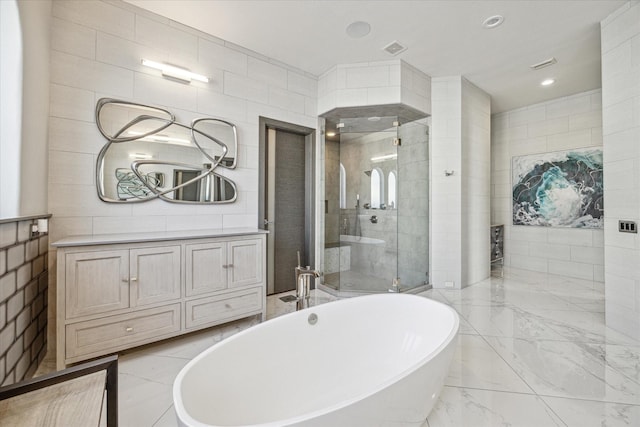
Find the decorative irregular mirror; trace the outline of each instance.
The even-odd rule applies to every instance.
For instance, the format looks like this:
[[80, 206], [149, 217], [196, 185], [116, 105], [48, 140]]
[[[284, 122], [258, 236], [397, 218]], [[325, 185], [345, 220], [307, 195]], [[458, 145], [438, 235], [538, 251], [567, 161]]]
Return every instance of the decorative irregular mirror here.
[[207, 118], [201, 118], [193, 121], [191, 126], [194, 139], [201, 145], [201, 140], [209, 135], [215, 136], [215, 139], [221, 142], [226, 146], [228, 150], [219, 165], [231, 169], [236, 168], [237, 150], [237, 132], [234, 124], [219, 119]]
[[237, 190], [235, 183], [227, 178], [212, 171], [217, 167], [235, 168], [237, 156], [237, 133], [235, 125], [220, 119], [202, 118], [194, 120], [190, 126], [176, 122], [172, 113], [161, 108], [104, 98], [99, 100], [96, 109], [96, 123], [101, 133], [108, 141], [98, 155], [96, 182], [99, 196], [103, 201], [115, 203], [135, 203], [157, 198], [176, 203], [229, 203], [236, 200]]

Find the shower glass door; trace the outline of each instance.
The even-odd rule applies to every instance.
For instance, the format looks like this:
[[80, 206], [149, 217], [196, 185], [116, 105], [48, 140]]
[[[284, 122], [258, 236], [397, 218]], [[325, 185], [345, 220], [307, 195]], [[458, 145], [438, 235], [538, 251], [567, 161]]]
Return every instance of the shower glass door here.
[[396, 289], [394, 285], [398, 276], [398, 151], [397, 146], [398, 130], [396, 117], [375, 117], [371, 118], [343, 118], [337, 124], [337, 137], [333, 140], [326, 139], [325, 193], [327, 197], [325, 209], [325, 285], [337, 290], [342, 294], [355, 293], [378, 293]]
[[397, 242], [399, 287], [401, 292], [406, 292], [429, 283], [429, 170], [428, 154], [429, 129], [424, 119], [402, 124], [398, 129], [398, 135], [401, 141], [401, 145], [398, 149], [398, 155], [397, 164], [399, 173], [397, 186], [398, 196], [397, 210], [398, 228]]

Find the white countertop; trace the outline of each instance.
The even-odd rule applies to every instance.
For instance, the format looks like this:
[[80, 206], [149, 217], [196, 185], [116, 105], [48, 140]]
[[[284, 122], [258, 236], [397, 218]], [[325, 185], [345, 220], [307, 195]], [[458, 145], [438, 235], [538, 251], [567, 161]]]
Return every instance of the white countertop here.
[[87, 235], [74, 236], [66, 237], [51, 244], [55, 247], [83, 246], [109, 244], [126, 243], [134, 243], [156, 241], [220, 237], [237, 236], [257, 234], [267, 234], [269, 231], [255, 228], [231, 228], [227, 229], [214, 229], [173, 231], [134, 233]]

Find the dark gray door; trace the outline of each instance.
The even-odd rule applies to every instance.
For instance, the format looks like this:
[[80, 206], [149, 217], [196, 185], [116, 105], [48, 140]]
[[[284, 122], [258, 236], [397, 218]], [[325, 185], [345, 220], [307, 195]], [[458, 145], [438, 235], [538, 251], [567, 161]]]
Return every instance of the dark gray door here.
[[269, 224], [270, 238], [272, 239], [273, 261], [268, 263], [274, 273], [269, 275], [273, 283], [273, 292], [278, 293], [292, 290], [296, 288], [294, 270], [297, 264], [297, 251], [301, 253], [301, 261], [304, 265], [307, 259], [305, 249], [305, 137], [299, 134], [276, 130], [269, 133], [267, 155], [273, 157], [267, 161], [270, 169], [267, 175], [273, 181], [267, 185], [267, 212], [270, 212]]

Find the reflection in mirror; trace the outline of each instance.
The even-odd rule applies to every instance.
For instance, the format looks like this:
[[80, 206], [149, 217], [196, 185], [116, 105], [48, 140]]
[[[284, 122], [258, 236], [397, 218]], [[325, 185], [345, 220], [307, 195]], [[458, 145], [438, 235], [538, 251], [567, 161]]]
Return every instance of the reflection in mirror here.
[[142, 178], [146, 181], [148, 176], [156, 176], [160, 173], [170, 181], [165, 187], [154, 188], [153, 192], [161, 199], [174, 202], [193, 203], [213, 203], [234, 202], [237, 196], [237, 190], [234, 182], [210, 170], [211, 164], [203, 164], [201, 168], [186, 164], [178, 163], [168, 163], [150, 160], [139, 160], [133, 162], [133, 170], [138, 179]]
[[122, 142], [129, 141], [151, 135], [164, 129], [169, 126], [175, 121], [175, 117], [168, 111], [154, 107], [106, 98], [103, 98], [98, 101], [96, 109], [96, 123], [100, 131], [104, 137], [113, 142]]
[[152, 191], [147, 187], [162, 188], [164, 181], [164, 174], [160, 172], [151, 172], [144, 175], [142, 180], [130, 169], [122, 168], [118, 168], [115, 173], [117, 181], [117, 195], [118, 199], [123, 200], [134, 198], [145, 198], [152, 195]]
[[190, 127], [176, 122], [171, 113], [163, 109], [111, 99], [101, 99], [96, 108], [96, 118], [99, 130], [108, 141], [98, 155], [96, 180], [99, 197], [104, 201], [118, 203], [135, 203], [157, 198], [171, 202], [186, 203], [227, 203], [235, 201], [237, 190], [234, 182], [212, 171], [221, 164], [230, 169], [236, 167], [237, 133], [234, 124], [222, 120], [209, 118], [195, 119]]
[[223, 120], [210, 118], [204, 118], [202, 119], [197, 119], [192, 122], [193, 137], [198, 144], [202, 146], [201, 141], [209, 136], [212, 136], [227, 147], [227, 151], [219, 166], [230, 168], [236, 168], [237, 136], [236, 126], [229, 122]]

